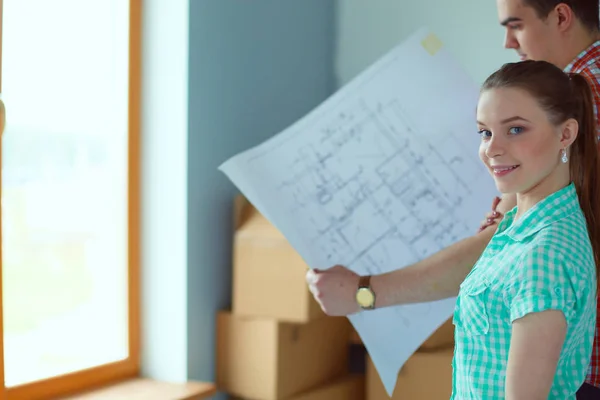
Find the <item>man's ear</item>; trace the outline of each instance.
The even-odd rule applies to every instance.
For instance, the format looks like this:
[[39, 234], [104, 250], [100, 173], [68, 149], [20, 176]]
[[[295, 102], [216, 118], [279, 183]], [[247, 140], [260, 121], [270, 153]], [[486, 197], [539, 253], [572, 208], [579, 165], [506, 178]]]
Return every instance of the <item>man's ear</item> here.
[[575, 20], [575, 16], [572, 9], [564, 3], [559, 3], [551, 13], [551, 15], [554, 14], [554, 20], [557, 24], [557, 26], [560, 32], [564, 32], [568, 30], [574, 24]]
[[562, 149], [570, 147], [577, 137], [579, 130], [579, 124], [575, 119], [571, 118], [564, 122], [562, 126], [560, 140], [561, 145]]

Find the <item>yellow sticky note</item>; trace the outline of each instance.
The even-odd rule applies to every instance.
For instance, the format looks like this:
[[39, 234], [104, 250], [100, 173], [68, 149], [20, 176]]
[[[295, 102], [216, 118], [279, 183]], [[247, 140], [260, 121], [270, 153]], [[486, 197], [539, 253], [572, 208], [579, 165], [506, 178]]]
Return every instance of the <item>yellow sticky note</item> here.
[[443, 45], [441, 41], [435, 34], [431, 33], [424, 39], [423, 39], [421, 43], [424, 48], [429, 54], [433, 56], [434, 55], [441, 49]]

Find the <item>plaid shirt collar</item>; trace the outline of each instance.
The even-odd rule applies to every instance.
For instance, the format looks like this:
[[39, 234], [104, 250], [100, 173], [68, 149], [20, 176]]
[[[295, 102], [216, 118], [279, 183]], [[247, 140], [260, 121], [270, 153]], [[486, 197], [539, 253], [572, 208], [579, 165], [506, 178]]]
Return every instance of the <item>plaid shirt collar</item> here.
[[578, 73], [587, 67], [597, 62], [600, 57], [600, 40], [597, 40], [591, 45], [587, 48], [578, 54], [578, 55], [564, 70], [565, 73], [572, 73], [570, 72]]
[[506, 235], [516, 241], [521, 241], [536, 233], [545, 227], [573, 213], [579, 206], [578, 198], [574, 184], [572, 182], [565, 187], [551, 194], [547, 197], [539, 202], [530, 209], [515, 222], [514, 219], [518, 210], [515, 206], [511, 211], [507, 212], [497, 229], [498, 235]]

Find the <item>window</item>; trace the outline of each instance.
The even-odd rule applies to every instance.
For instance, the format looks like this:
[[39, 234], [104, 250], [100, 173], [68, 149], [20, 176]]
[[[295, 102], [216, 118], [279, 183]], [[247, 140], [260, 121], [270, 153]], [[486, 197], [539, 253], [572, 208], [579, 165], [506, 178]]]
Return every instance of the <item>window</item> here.
[[0, 0], [2, 8], [1, 91], [6, 110], [6, 125], [2, 138], [2, 214], [2, 286], [2, 314], [3, 368], [6, 398], [46, 399], [135, 375], [139, 369], [139, 281], [138, 277], [139, 251], [138, 201], [139, 197], [139, 86], [141, 0]]

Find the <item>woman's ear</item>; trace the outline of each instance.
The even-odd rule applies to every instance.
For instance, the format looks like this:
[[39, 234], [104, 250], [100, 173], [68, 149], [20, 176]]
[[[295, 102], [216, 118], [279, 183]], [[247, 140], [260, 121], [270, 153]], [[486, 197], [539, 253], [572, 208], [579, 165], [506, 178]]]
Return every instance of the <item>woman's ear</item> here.
[[562, 148], [566, 148], [570, 146], [574, 142], [577, 137], [579, 128], [578, 122], [572, 118], [564, 122], [562, 126], [561, 133], [560, 142]]

